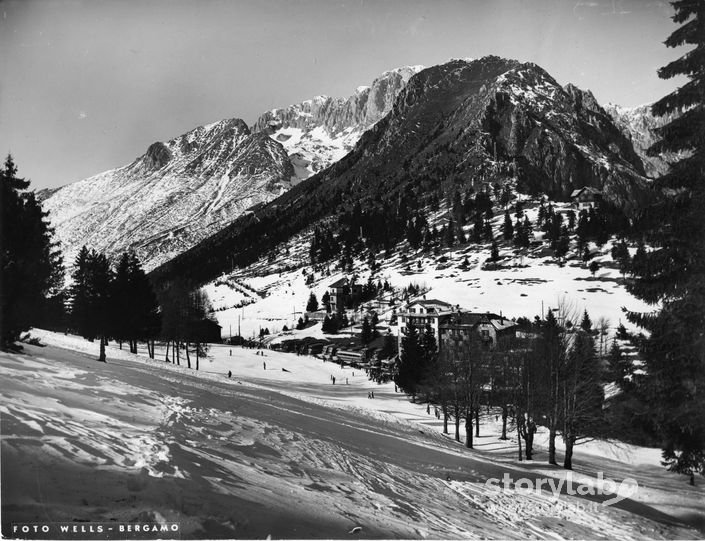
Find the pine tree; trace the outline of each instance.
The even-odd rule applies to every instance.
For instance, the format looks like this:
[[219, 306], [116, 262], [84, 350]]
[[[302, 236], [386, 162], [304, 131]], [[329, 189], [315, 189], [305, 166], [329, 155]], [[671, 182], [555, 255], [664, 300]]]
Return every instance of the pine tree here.
[[705, 475], [705, 314], [705, 222], [702, 218], [702, 210], [705, 206], [705, 143], [702, 138], [705, 120], [705, 4], [702, 0], [680, 0], [671, 3], [675, 9], [674, 22], [681, 25], [665, 41], [667, 47], [689, 46], [684, 55], [658, 70], [658, 74], [663, 80], [684, 75], [689, 81], [652, 105], [652, 112], [658, 116], [676, 113], [672, 119], [659, 130], [660, 140], [648, 150], [652, 154], [673, 153], [679, 156], [666, 174], [654, 181], [655, 201], [640, 224], [640, 231], [652, 249], [634, 257], [631, 269], [635, 279], [628, 289], [637, 297], [651, 304], [661, 304], [657, 314], [628, 313], [629, 320], [649, 331], [649, 337], [637, 344], [645, 361], [645, 375], [638, 384], [638, 390], [650, 412], [662, 441], [664, 459], [670, 471], [687, 474], [694, 485], [696, 472]]
[[494, 240], [491, 246], [491, 250], [490, 261], [495, 262], [499, 260], [499, 252], [497, 244]]
[[592, 322], [587, 310], [584, 310], [583, 318], [582, 319], [580, 324], [580, 328], [584, 331], [589, 333], [592, 329]]
[[47, 213], [43, 211], [33, 192], [27, 191], [31, 183], [17, 176], [17, 167], [9, 154], [2, 168], [0, 167], [0, 274], [0, 346], [4, 348], [9, 346], [19, 338], [21, 332], [38, 323], [47, 304], [47, 298], [58, 295], [63, 284], [63, 264], [61, 255], [52, 239], [53, 231], [47, 219]]
[[514, 235], [514, 227], [508, 210], [505, 211], [504, 220], [502, 227], [502, 235], [505, 240], [511, 240]]
[[614, 245], [611, 251], [611, 255], [614, 261], [618, 263], [620, 271], [623, 275], [627, 272], [631, 261], [629, 251], [625, 240], [623, 239]]
[[70, 295], [70, 320], [72, 329], [83, 336], [92, 340], [95, 336], [87, 336], [86, 331], [90, 324], [91, 316], [89, 302], [89, 272], [88, 263], [90, 256], [88, 248], [84, 245], [76, 256], [73, 267], [72, 278], [72, 283]]
[[330, 294], [327, 290], [322, 296], [321, 302], [322, 302], [326, 310], [326, 312], [330, 313], [331, 309], [330, 300]]
[[319, 307], [318, 302], [318, 301], [314, 292], [311, 292], [306, 306], [306, 311], [309, 312], [313, 312], [317, 311]]
[[369, 321], [367, 317], [364, 317], [362, 324], [361, 333], [360, 338], [363, 345], [367, 345], [371, 342], [373, 338], [372, 333], [372, 328]]
[[[155, 291], [136, 254], [130, 252], [128, 259], [129, 294], [131, 301], [131, 309], [129, 314], [130, 328], [131, 351], [137, 354], [137, 340], [147, 340], [149, 358], [154, 358], [154, 339], [159, 335], [161, 328], [161, 311]], [[206, 308], [210, 307], [210, 301], [206, 301]]]
[[110, 312], [111, 326], [111, 336], [120, 343], [120, 347], [122, 350], [122, 342], [131, 340], [133, 333], [131, 322], [132, 317], [131, 313], [133, 301], [132, 297], [130, 279], [130, 257], [128, 253], [123, 253], [118, 262], [115, 269], [114, 276], [111, 286], [111, 307]]
[[419, 343], [419, 336], [416, 327], [409, 323], [406, 328], [406, 332], [402, 339], [399, 366], [395, 379], [395, 383], [406, 393], [414, 397], [416, 395], [419, 381], [422, 362], [422, 354], [421, 347]]
[[94, 250], [88, 251], [85, 245], [77, 256], [73, 273], [73, 278], [71, 316], [73, 326], [80, 335], [92, 341], [96, 338], [100, 338], [100, 346], [99, 361], [105, 362], [105, 346], [113, 325], [113, 320], [111, 310], [113, 274], [108, 259], [102, 254], [98, 253]]

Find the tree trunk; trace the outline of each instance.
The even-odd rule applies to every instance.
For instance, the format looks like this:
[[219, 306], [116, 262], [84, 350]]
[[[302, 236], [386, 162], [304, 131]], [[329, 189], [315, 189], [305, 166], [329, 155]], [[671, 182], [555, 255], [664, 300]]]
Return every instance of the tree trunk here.
[[478, 406], [475, 410], [475, 436], [478, 437], [480, 436], [479, 429], [480, 424], [479, 421], [479, 411], [480, 407], [478, 404]]
[[165, 362], [170, 362], [169, 357], [170, 340], [167, 340], [166, 343]]
[[532, 460], [533, 452], [533, 433], [528, 429], [526, 433], [525, 444], [525, 452], [526, 460]]
[[466, 416], [465, 422], [466, 440], [466, 447], [473, 449], [473, 437], [472, 416], [470, 412]]
[[557, 465], [556, 456], [556, 448], [555, 443], [557, 432], [555, 426], [550, 426], [549, 431], [549, 438], [548, 463], [550, 464]]
[[187, 366], [190, 370], [191, 368], [191, 364], [189, 350], [189, 343], [187, 340], [185, 343], [185, 347], [187, 363]]
[[200, 370], [199, 369], [199, 342], [196, 342], [196, 371]]
[[459, 409], [456, 405], [454, 408], [454, 413], [455, 419], [454, 417], [455, 429], [455, 439], [457, 442], [461, 442], [460, 435], [460, 420]]
[[508, 409], [506, 405], [502, 405], [502, 433], [500, 439], [503, 440], [507, 440], [507, 427]]
[[517, 419], [517, 431], [518, 439], [517, 437], [518, 445], [518, 453], [519, 461], [523, 461], [522, 446], [522, 438], [521, 431], [519, 426], [519, 422]]
[[123, 344], [122, 340], [119, 340], [119, 349], [122, 350], [122, 346]]
[[574, 440], [572, 436], [568, 436], [565, 440], [565, 451], [564, 468], [572, 471], [572, 456], [573, 452]]
[[444, 435], [449, 433], [448, 428], [448, 408], [446, 404], [443, 404], [442, 408], [443, 418], [443, 431]]
[[105, 346], [105, 341], [106, 343], [104, 336], [101, 335], [100, 340], [99, 352], [99, 356], [98, 361], [101, 362], [106, 362]]
[[174, 348], [176, 352], [176, 359], [177, 365], [181, 366], [180, 365], [180, 340], [177, 339], [174, 343]]

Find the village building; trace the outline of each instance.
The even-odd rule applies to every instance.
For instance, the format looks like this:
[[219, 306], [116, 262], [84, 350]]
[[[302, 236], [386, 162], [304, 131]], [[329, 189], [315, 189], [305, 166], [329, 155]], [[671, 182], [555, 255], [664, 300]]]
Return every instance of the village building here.
[[359, 297], [362, 292], [362, 284], [351, 284], [349, 279], [346, 276], [328, 285], [328, 291], [330, 298], [330, 305], [332, 313], [342, 313], [350, 300]]
[[457, 312], [448, 321], [440, 326], [438, 342], [439, 351], [448, 346], [450, 342], [470, 341], [472, 339], [479, 338], [481, 343], [488, 349], [494, 349], [502, 338], [510, 338], [515, 336], [518, 327], [515, 322], [500, 315], [489, 313]]
[[487, 347], [493, 349], [501, 338], [514, 336], [517, 326], [515, 322], [503, 316], [488, 312], [480, 313], [461, 311], [459, 307], [439, 300], [424, 300], [411, 302], [405, 310], [397, 314], [397, 332], [399, 349], [401, 352], [402, 339], [406, 334], [408, 325], [413, 325], [422, 335], [427, 325], [433, 329], [439, 350], [443, 350], [443, 343], [451, 340], [462, 339], [463, 335], [468, 339], [473, 335], [478, 336]]
[[578, 210], [585, 210], [599, 206], [602, 201], [602, 192], [592, 187], [585, 187], [574, 190], [571, 194], [571, 199]]

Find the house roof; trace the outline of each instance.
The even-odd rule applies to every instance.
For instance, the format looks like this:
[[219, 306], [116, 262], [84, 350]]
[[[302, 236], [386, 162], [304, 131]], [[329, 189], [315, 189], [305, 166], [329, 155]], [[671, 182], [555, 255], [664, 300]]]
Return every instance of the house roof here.
[[501, 318], [499, 319], [491, 319], [491, 323], [495, 328], [495, 329], [499, 331], [508, 329], [517, 326], [516, 322], [513, 321], [507, 318]]
[[343, 287], [347, 285], [348, 285], [348, 279], [345, 277], [342, 278], [332, 283], [328, 286], [329, 288], [338, 287]]
[[579, 197], [584, 191], [586, 194], [597, 195], [601, 195], [601, 191], [595, 188], [588, 186], [586, 186], [581, 188], [573, 190], [571, 194], [571, 198]]
[[516, 325], [514, 321], [496, 314], [487, 312], [486, 313], [474, 312], [459, 312], [452, 317], [444, 326], [468, 326], [473, 327], [481, 323], [490, 324], [497, 330], [505, 330]]
[[443, 306], [447, 307], [452, 308], [452, 304], [442, 301], [435, 299], [425, 299], [421, 300], [417, 300], [409, 304], [414, 305], [419, 304], [425, 306]]

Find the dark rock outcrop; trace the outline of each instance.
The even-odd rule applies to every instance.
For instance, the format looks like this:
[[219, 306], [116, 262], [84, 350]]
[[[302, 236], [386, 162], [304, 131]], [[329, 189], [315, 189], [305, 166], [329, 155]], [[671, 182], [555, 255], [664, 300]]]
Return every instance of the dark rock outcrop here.
[[155, 171], [163, 167], [168, 164], [172, 157], [172, 155], [167, 146], [161, 142], [154, 142], [147, 150], [144, 156], [144, 162], [145, 166], [148, 170]]

